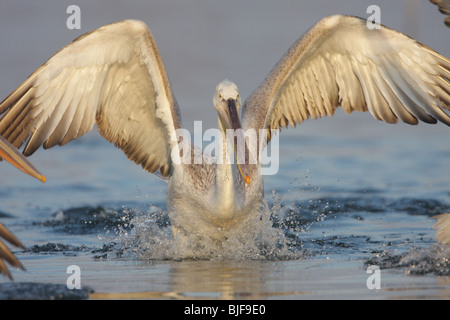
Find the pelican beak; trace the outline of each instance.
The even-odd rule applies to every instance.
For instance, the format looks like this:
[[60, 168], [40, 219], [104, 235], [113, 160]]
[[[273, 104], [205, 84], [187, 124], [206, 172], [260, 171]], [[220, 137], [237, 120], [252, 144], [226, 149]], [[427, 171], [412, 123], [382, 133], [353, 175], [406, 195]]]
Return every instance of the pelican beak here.
[[[227, 99], [229, 118], [232, 128], [238, 136], [238, 141], [245, 141], [245, 137], [243, 135], [243, 131], [237, 129], [242, 129], [239, 117], [236, 106], [236, 101], [233, 99]], [[246, 159], [245, 163], [239, 163], [237, 155], [237, 150], [238, 146], [235, 141], [234, 146], [236, 159], [239, 170], [241, 175], [246, 183], [250, 184], [251, 169]], [[245, 142], [245, 152], [247, 152], [247, 147]]]
[[6, 140], [0, 136], [0, 158], [2, 158], [9, 162], [20, 170], [34, 177], [43, 182], [47, 181], [46, 180], [45, 176], [41, 175], [37, 169], [13, 146]]

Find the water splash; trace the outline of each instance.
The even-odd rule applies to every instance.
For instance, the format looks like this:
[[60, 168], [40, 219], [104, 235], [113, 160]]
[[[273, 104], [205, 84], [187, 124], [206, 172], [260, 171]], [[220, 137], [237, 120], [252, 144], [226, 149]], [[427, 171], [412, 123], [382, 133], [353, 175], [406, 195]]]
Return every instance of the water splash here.
[[174, 239], [171, 230], [167, 212], [155, 206], [150, 206], [148, 210], [133, 210], [133, 217], [130, 222], [131, 229], [120, 229], [113, 241], [116, 245], [114, 249], [124, 255], [133, 255], [141, 259], [158, 260], [171, 260], [188, 259], [201, 260], [205, 259], [230, 260], [269, 259], [297, 259], [303, 254], [297, 250], [294, 250], [290, 239], [286, 238], [280, 224], [274, 225], [274, 220], [281, 220], [280, 216], [282, 215], [281, 198], [269, 206], [266, 202], [258, 215], [254, 215], [251, 220], [231, 230], [217, 230], [225, 234], [225, 240], [220, 242], [213, 241], [206, 235], [190, 235], [186, 237]]

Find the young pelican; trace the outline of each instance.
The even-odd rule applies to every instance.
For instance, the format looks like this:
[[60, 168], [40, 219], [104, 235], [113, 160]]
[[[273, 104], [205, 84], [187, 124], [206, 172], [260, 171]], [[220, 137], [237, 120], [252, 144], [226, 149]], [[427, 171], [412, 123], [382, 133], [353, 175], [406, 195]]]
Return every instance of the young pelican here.
[[[26, 143], [23, 153], [26, 157], [32, 154], [40, 147], [50, 148], [56, 145], [64, 145], [88, 132], [96, 124], [101, 135], [123, 151], [127, 157], [148, 171], [168, 178], [167, 205], [175, 238], [193, 234], [220, 240], [226, 239], [227, 231], [235, 229], [244, 224], [250, 216], [257, 215], [263, 200], [263, 182], [261, 174], [261, 162], [251, 163], [247, 160], [238, 164], [227, 162], [193, 164], [174, 160], [180, 156], [178, 129], [182, 128], [178, 105], [175, 99], [159, 52], [148, 27], [141, 21], [127, 20], [107, 25], [81, 36], [59, 51], [39, 68], [0, 104], [0, 133], [17, 148]], [[383, 26], [369, 29], [365, 20], [356, 17], [337, 15], [322, 19], [294, 43], [272, 70], [259, 88], [250, 95], [242, 106], [237, 86], [228, 80], [219, 84], [213, 97], [214, 107], [218, 114], [218, 128], [223, 134], [226, 130], [253, 129], [259, 134], [257, 143], [281, 127], [300, 123], [307, 119], [333, 115], [339, 105], [348, 113], [355, 111], [369, 111], [376, 119], [391, 123], [400, 120], [409, 124], [442, 122], [450, 126], [450, 118], [444, 110], [450, 110], [450, 60], [401, 33]], [[229, 160], [237, 148], [223, 143], [220, 151], [224, 160]], [[269, 131], [261, 136], [262, 129]]]

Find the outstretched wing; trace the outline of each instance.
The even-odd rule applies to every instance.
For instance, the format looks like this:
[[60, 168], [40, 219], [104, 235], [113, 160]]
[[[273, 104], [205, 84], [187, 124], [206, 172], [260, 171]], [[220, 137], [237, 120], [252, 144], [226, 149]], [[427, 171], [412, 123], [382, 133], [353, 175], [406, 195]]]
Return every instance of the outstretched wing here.
[[378, 120], [394, 123], [399, 119], [410, 124], [417, 124], [419, 120], [434, 124], [438, 120], [450, 125], [450, 117], [442, 109], [450, 109], [450, 61], [431, 49], [398, 32], [383, 26], [379, 29], [368, 29], [365, 20], [354, 17], [337, 15], [322, 19], [302, 37], [298, 39], [273, 69], [260, 87], [247, 99], [243, 108], [243, 128], [264, 129], [278, 129], [284, 126], [293, 126], [309, 118], [317, 118], [333, 114], [339, 105], [348, 113], [355, 111], [368, 111]]
[[148, 28], [142, 21], [126, 20], [104, 26], [78, 38], [58, 52], [36, 71], [0, 104], [0, 134], [16, 147], [20, 147], [27, 142], [22, 154], [29, 156], [42, 145], [48, 149], [58, 144], [64, 145], [91, 130], [96, 122], [100, 134], [121, 149], [130, 159], [152, 173], [159, 170], [163, 176], [169, 176], [173, 168], [170, 156], [171, 145], [177, 141], [171, 141], [171, 135], [180, 125], [180, 113], [172, 92], [164, 66], [154, 40]]

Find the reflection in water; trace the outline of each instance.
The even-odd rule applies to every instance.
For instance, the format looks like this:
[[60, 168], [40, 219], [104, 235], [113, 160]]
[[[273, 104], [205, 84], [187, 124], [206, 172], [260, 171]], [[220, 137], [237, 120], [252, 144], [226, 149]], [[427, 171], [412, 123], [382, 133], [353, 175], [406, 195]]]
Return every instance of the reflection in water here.
[[[188, 297], [194, 298], [198, 297], [228, 299], [240, 299], [251, 298], [253, 294], [261, 294], [269, 290], [264, 289], [265, 283], [260, 279], [268, 279], [273, 270], [270, 270], [267, 265], [263, 266], [259, 263], [247, 262], [217, 261], [213, 261], [207, 264], [197, 261], [190, 261], [181, 263], [172, 263], [170, 271], [172, 275], [171, 284], [173, 291], [186, 293]], [[214, 291], [210, 290], [215, 287]]]
[[[95, 293], [91, 294], [92, 299], [194, 299], [222, 299], [226, 300], [235, 299], [264, 299], [270, 297], [274, 297], [297, 296], [307, 294], [310, 292], [292, 291], [285, 291], [282, 285], [278, 284], [274, 286], [274, 281], [278, 281], [275, 276], [278, 272], [283, 272], [284, 266], [280, 263], [256, 261], [185, 261], [181, 262], [170, 262], [168, 272], [170, 275], [168, 291], [159, 291]], [[143, 281], [152, 281], [152, 279], [143, 279]]]

